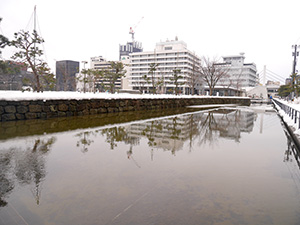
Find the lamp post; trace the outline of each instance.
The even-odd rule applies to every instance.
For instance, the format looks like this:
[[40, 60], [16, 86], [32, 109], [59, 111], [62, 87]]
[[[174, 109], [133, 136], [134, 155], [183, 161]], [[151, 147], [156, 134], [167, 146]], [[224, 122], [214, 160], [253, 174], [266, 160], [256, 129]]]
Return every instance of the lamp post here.
[[[86, 73], [84, 73], [84, 77], [83, 81], [84, 85], [84, 94], [86, 91]], [[82, 61], [84, 69], [85, 71], [85, 64], [87, 64], [87, 61]]]

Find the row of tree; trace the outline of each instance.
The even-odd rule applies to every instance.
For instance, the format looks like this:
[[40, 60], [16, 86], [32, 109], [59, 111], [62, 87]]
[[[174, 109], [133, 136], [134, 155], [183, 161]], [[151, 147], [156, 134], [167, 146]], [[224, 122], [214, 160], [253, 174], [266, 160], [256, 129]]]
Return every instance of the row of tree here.
[[111, 93], [115, 93], [116, 89], [116, 83], [120, 78], [124, 77], [126, 72], [124, 69], [124, 64], [121, 62], [110, 62], [110, 67], [98, 70], [99, 69], [84, 69], [80, 72], [84, 75], [79, 77], [79, 81], [84, 83], [84, 93], [86, 90], [86, 85], [90, 84], [90, 90], [94, 92], [98, 91], [102, 92], [103, 91], [108, 91]]
[[281, 85], [278, 90], [278, 95], [281, 97], [290, 97], [290, 99], [294, 98], [295, 97], [299, 97], [300, 93], [300, 81], [299, 77], [296, 73], [291, 75], [291, 82], [289, 84]]

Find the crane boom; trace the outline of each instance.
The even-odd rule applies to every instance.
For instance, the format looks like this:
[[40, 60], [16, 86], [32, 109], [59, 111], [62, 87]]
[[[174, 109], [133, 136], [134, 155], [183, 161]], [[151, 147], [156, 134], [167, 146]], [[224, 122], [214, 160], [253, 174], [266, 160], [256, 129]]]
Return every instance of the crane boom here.
[[130, 29], [129, 34], [131, 34], [132, 38], [132, 42], [134, 42], [134, 36], [135, 30], [140, 23], [143, 19], [145, 17], [142, 17], [139, 21], [133, 28], [131, 26]]

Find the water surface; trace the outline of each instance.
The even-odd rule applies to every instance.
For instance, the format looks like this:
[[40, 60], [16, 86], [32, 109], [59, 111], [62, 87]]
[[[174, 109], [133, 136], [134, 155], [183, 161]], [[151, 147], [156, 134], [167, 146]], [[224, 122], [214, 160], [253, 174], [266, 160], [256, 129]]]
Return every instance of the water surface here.
[[58, 119], [17, 123], [2, 123], [0, 137], [0, 224], [300, 224], [300, 202], [299, 198], [300, 182], [299, 167], [294, 156], [298, 154], [293, 144], [287, 137], [278, 116], [273, 112], [258, 111], [252, 107], [241, 107], [204, 110], [196, 112], [182, 111], [120, 114], [73, 118]]

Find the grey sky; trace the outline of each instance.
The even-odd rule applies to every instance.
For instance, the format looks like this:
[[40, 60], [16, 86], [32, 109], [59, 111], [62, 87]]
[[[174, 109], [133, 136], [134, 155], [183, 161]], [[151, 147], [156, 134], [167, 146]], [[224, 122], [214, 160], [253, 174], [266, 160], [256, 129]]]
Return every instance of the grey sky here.
[[[300, 44], [300, 0], [271, 1], [267, 0], [253, 0], [249, 1], [239, 0], [171, 1], [157, 0], [147, 1], [135, 0], [121, 1], [117, 0], [103, 1], [87, 0], [83, 1], [61, 0], [0, 0], [0, 15], [3, 19], [0, 32], [12, 39], [13, 33], [23, 29], [33, 29], [33, 23], [29, 23], [35, 4], [37, 8], [37, 15], [40, 34], [45, 40], [44, 46], [48, 64], [54, 69], [55, 60], [62, 60], [89, 61], [90, 57], [102, 55], [109, 60], [117, 60], [119, 44], [124, 44], [131, 39], [129, 28], [137, 24], [143, 16], [144, 18], [136, 28], [135, 39], [141, 42], [145, 51], [149, 51], [154, 49], [156, 42], [174, 39], [176, 36], [187, 43], [189, 50], [193, 51], [199, 56], [216, 56], [233, 55], [245, 52], [246, 62], [256, 62], [258, 72], [262, 72], [264, 64], [270, 70], [283, 77], [288, 77], [292, 70], [292, 44]], [[2, 58], [8, 59], [12, 54], [13, 49], [4, 49]]]

